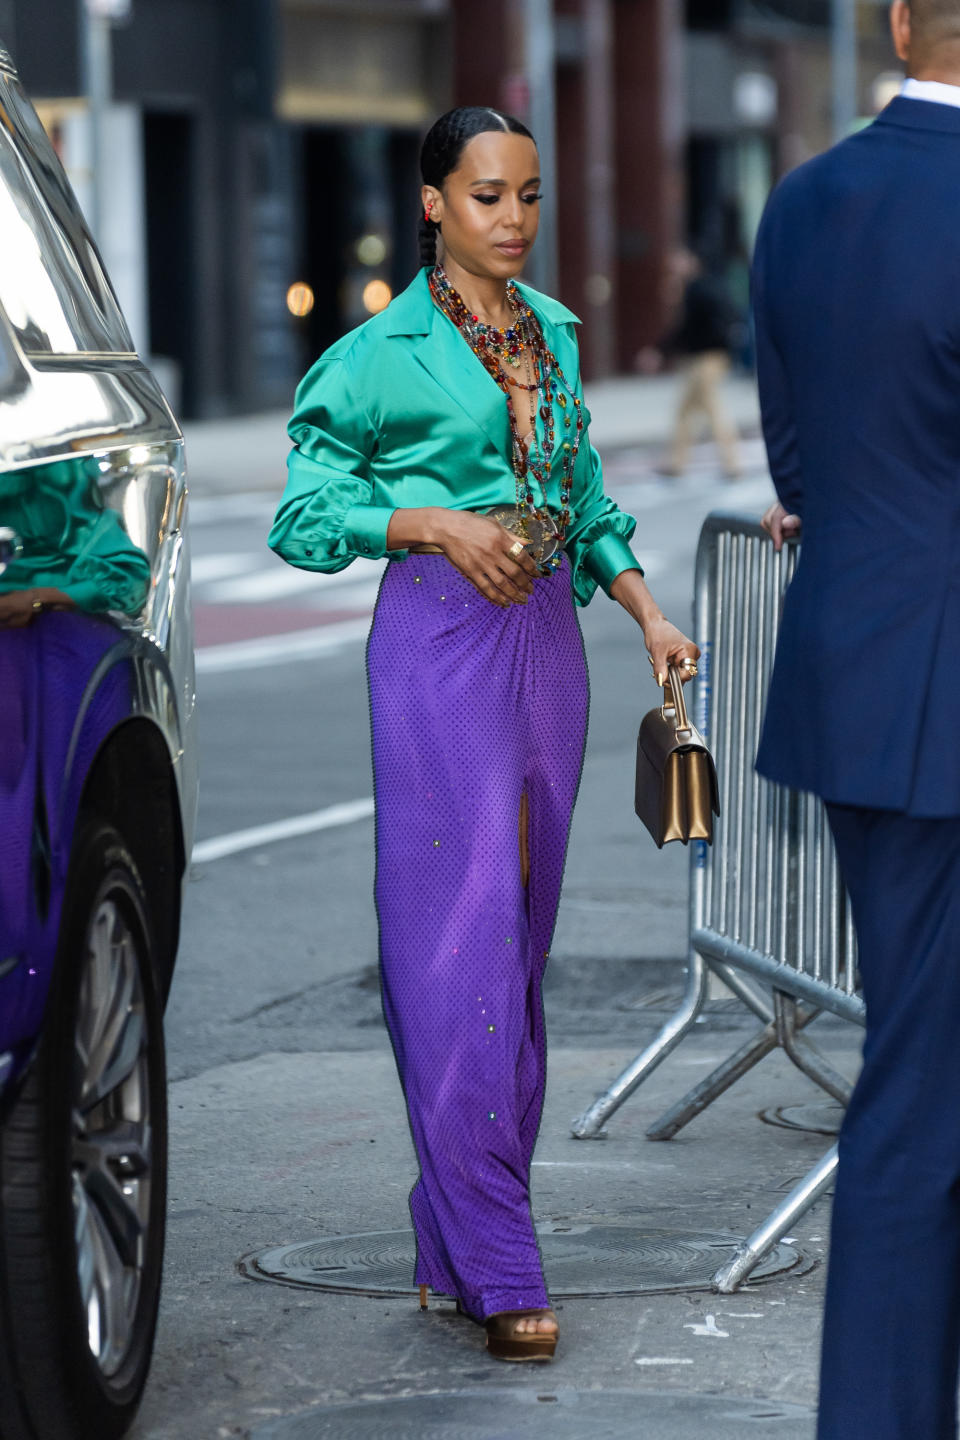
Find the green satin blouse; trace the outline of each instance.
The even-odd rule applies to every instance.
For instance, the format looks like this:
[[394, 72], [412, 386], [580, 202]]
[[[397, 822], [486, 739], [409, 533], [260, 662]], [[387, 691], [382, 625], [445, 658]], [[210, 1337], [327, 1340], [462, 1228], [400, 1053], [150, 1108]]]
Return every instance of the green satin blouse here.
[[[382, 312], [342, 338], [318, 360], [299, 385], [288, 431], [294, 445], [288, 460], [288, 481], [269, 536], [269, 545], [288, 562], [302, 568], [328, 572], [343, 569], [358, 556], [404, 560], [407, 552], [387, 550], [387, 528], [394, 509], [435, 506], [473, 510], [516, 501], [516, 484], [510, 460], [511, 444], [505, 396], [449, 319], [433, 303], [426, 270], [421, 270], [410, 286]], [[607, 591], [621, 571], [641, 568], [628, 543], [637, 523], [604, 494], [601, 463], [585, 429], [574, 472], [566, 546], [577, 603], [587, 604], [599, 583]], [[522, 284], [520, 291], [540, 320], [546, 341], [576, 394], [582, 396], [574, 315], [560, 303]], [[546, 501], [559, 511], [563, 441], [573, 436], [559, 424]]]

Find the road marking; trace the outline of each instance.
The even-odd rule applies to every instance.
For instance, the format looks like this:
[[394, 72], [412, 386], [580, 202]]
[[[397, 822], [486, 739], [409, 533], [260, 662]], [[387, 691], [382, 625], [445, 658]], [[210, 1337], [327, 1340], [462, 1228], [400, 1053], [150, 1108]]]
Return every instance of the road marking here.
[[365, 617], [277, 635], [201, 647], [196, 652], [196, 666], [198, 674], [218, 673], [287, 663], [330, 655], [367, 638], [371, 619]]
[[659, 1366], [692, 1365], [695, 1363], [693, 1359], [677, 1357], [669, 1357], [643, 1356], [635, 1359], [635, 1364], [639, 1366]]
[[309, 592], [315, 598], [324, 598], [332, 578], [336, 587], [335, 602], [340, 607], [359, 608], [359, 604], [369, 603], [371, 610], [377, 597], [381, 580], [380, 575], [339, 572], [336, 578], [286, 566], [216, 580], [207, 587], [202, 598], [209, 604], [263, 603]]
[[375, 811], [372, 797], [330, 806], [321, 810], [275, 822], [269, 823], [199, 842], [193, 846], [192, 863], [208, 862], [267, 844], [353, 823], [371, 817]]
[[533, 1166], [547, 1168], [603, 1169], [618, 1170], [638, 1168], [641, 1162], [644, 1169], [674, 1169], [674, 1162], [651, 1162], [644, 1158], [642, 1162], [624, 1161], [585, 1160], [556, 1162], [544, 1161], [532, 1161]]
[[210, 524], [221, 524], [227, 521], [252, 520], [264, 519], [269, 523], [279, 504], [281, 491], [273, 492], [251, 492], [243, 494], [236, 493], [220, 496], [198, 496], [191, 492], [189, 503], [190, 522], [195, 525]]
[[682, 1327], [689, 1330], [696, 1336], [713, 1336], [719, 1338], [729, 1338], [729, 1333], [718, 1328], [714, 1314], [707, 1314], [704, 1322], [687, 1323]]
[[308, 571], [283, 565], [261, 568], [241, 574], [236, 573], [216, 580], [205, 588], [203, 599], [209, 604], [261, 603], [316, 591], [315, 576]]
[[228, 577], [233, 577], [250, 571], [252, 567], [259, 567], [263, 562], [263, 556], [255, 552], [232, 552], [200, 555], [193, 555], [191, 563], [191, 579], [195, 585], [202, 585]]

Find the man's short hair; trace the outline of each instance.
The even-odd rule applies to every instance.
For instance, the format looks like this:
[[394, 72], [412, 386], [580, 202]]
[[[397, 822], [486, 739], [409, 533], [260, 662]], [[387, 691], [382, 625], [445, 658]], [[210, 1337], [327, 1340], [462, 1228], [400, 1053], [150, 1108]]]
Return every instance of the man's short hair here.
[[927, 48], [943, 41], [960, 39], [960, 0], [906, 0], [911, 13], [914, 44]]

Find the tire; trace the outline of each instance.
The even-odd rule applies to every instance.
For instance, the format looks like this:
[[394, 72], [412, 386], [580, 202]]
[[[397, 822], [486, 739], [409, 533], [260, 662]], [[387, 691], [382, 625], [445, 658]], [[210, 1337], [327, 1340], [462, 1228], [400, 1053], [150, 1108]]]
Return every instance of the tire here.
[[75, 840], [53, 983], [37, 1054], [0, 1131], [0, 1435], [3, 1440], [119, 1440], [133, 1420], [149, 1372], [160, 1292], [165, 1230], [167, 1139], [165, 1058], [161, 1006], [155, 982], [147, 902], [134, 862], [118, 831], [96, 819], [83, 827]]

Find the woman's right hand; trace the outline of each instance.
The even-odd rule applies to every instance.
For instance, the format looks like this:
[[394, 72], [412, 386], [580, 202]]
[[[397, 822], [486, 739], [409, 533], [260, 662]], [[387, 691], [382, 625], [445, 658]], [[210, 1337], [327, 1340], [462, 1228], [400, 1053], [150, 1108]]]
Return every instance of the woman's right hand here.
[[45, 609], [74, 609], [72, 599], [63, 592], [53, 587], [40, 587], [8, 592], [0, 597], [0, 629], [24, 628], [31, 624]]
[[523, 550], [512, 553], [520, 541], [492, 518], [467, 511], [440, 510], [430, 539], [440, 547], [451, 564], [487, 598], [501, 607], [526, 603], [539, 572], [534, 559]]

